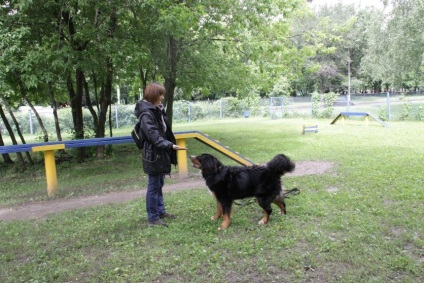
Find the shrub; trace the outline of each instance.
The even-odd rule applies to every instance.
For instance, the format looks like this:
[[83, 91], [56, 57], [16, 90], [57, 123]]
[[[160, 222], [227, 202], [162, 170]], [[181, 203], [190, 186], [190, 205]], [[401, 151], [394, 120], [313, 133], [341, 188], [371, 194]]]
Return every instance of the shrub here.
[[385, 107], [380, 107], [378, 110], [378, 118], [383, 121], [387, 121], [388, 120], [388, 116], [387, 111]]
[[315, 117], [319, 117], [319, 108], [320, 96], [318, 92], [314, 92], [313, 94], [312, 92], [312, 116]]
[[423, 104], [418, 107], [417, 116], [416, 116], [418, 121], [424, 121], [424, 104]]

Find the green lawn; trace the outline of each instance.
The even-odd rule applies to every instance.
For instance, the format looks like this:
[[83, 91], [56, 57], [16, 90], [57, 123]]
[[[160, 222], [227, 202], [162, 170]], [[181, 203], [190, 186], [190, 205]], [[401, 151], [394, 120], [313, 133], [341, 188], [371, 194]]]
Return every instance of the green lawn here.
[[[325, 174], [283, 178], [287, 188], [298, 187], [302, 193], [286, 200], [288, 216], [273, 214], [267, 226], [256, 225], [263, 213], [256, 204], [240, 207], [235, 205], [231, 227], [224, 231], [217, 231], [219, 224], [210, 220], [215, 210], [215, 203], [205, 187], [166, 194], [165, 199], [169, 211], [180, 216], [166, 228], [147, 228], [144, 199], [117, 205], [106, 205], [59, 213], [43, 220], [0, 222], [0, 282], [424, 282], [424, 203], [423, 158], [424, 122], [390, 122], [390, 129], [372, 121], [366, 127], [364, 121], [354, 119], [330, 125], [331, 120], [243, 118], [239, 119], [207, 121], [174, 125], [174, 131], [195, 130], [203, 132], [257, 163], [265, 163], [277, 153], [285, 153], [295, 161], [333, 161], [337, 165]], [[135, 145], [116, 145], [109, 158], [84, 163], [64, 162], [57, 164], [59, 188], [58, 198], [69, 198], [115, 191], [145, 190], [146, 180]], [[0, 162], [0, 207], [47, 199], [44, 167], [41, 162], [24, 173]], [[188, 154], [213, 153], [226, 164], [235, 163], [195, 140], [188, 140]], [[319, 132], [302, 135], [302, 124], [318, 123]], [[175, 170], [167, 183], [175, 182], [177, 174]], [[117, 134], [128, 135], [130, 129], [123, 129]], [[193, 167], [189, 174], [199, 174]]]

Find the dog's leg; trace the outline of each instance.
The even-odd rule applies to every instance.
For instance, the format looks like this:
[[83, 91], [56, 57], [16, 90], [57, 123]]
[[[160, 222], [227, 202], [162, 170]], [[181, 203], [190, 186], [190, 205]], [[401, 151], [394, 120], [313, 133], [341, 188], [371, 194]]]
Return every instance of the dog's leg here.
[[277, 195], [274, 201], [274, 202], [280, 209], [280, 210], [279, 214], [286, 214], [286, 206], [285, 204], [283, 192], [282, 192], [278, 195]]
[[262, 210], [264, 211], [264, 217], [257, 223], [260, 225], [267, 224], [269, 220], [270, 212], [269, 214], [266, 210]]
[[230, 219], [231, 219], [229, 214], [225, 214], [224, 212], [223, 217], [223, 223], [222, 221], [220, 228], [219, 226], [218, 230], [224, 230], [228, 228], [230, 224]]
[[263, 208], [264, 214], [263, 218], [257, 223], [260, 225], [267, 224], [269, 220], [269, 218], [272, 212], [272, 209], [270, 203], [267, 203], [267, 201], [263, 199], [259, 198], [257, 198], [258, 204]]
[[224, 230], [228, 228], [230, 224], [231, 219], [232, 203], [225, 203], [220, 202], [221, 204], [223, 215], [223, 221], [218, 229], [219, 230]]
[[216, 215], [212, 216], [211, 219], [211, 220], [215, 220], [214, 221], [222, 217], [223, 213], [223, 211], [221, 203], [218, 200], [217, 203], [217, 210]]

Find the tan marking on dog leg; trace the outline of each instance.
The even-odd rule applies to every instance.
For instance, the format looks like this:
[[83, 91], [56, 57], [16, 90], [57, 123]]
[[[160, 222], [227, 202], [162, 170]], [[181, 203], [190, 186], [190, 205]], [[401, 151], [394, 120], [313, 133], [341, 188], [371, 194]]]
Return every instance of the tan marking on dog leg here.
[[269, 219], [269, 215], [264, 209], [264, 216], [258, 223], [259, 225], [263, 225], [268, 223]]
[[274, 203], [275, 204], [280, 208], [280, 210], [279, 214], [286, 214], [286, 208], [284, 202], [284, 196], [279, 195], [275, 198]]
[[211, 217], [211, 220], [216, 220], [222, 217], [223, 213], [222, 205], [217, 201], [217, 210], [216, 215]]
[[223, 223], [222, 221], [220, 228], [219, 226], [218, 230], [224, 230], [228, 228], [230, 224], [230, 216], [228, 214], [224, 214], [223, 217]]

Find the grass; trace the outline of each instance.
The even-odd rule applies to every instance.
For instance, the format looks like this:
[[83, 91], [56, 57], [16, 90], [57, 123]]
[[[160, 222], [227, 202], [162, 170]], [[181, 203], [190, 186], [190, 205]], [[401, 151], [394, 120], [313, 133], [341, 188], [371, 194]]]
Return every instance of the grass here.
[[[301, 191], [299, 195], [287, 199], [288, 216], [272, 215], [269, 225], [260, 226], [256, 224], [263, 214], [256, 204], [234, 208], [233, 220], [229, 230], [217, 231], [218, 223], [210, 221], [210, 217], [215, 211], [215, 203], [205, 188], [169, 193], [165, 197], [168, 210], [180, 216], [166, 228], [149, 228], [146, 224], [145, 204], [143, 199], [117, 205], [108, 205], [63, 212], [38, 221], [0, 222], [0, 282], [349, 282], [424, 282], [424, 228], [423, 156], [424, 124], [416, 122], [390, 122], [391, 128], [385, 128], [373, 121], [367, 127], [363, 121], [348, 120], [346, 125], [338, 124], [330, 125], [330, 120], [296, 119], [242, 119], [200, 122], [174, 125], [174, 131], [197, 130], [208, 134], [213, 138], [259, 163], [265, 163], [277, 153], [285, 153], [295, 161], [321, 160], [335, 162], [336, 166], [325, 174], [284, 178], [286, 188], [298, 187]], [[58, 164], [60, 192], [57, 198], [67, 198], [123, 190], [127, 191], [145, 188], [146, 180], [137, 151], [133, 145], [121, 145], [113, 147], [113, 153], [108, 159], [80, 164], [65, 162]], [[9, 206], [30, 201], [46, 199], [44, 167], [40, 164], [23, 173], [1, 163], [0, 206]], [[215, 154], [226, 164], [234, 163], [195, 140], [188, 140], [189, 155], [207, 152]], [[302, 135], [302, 124], [317, 123], [320, 132]], [[166, 178], [167, 185], [176, 178]], [[191, 168], [190, 175], [197, 173]]]

